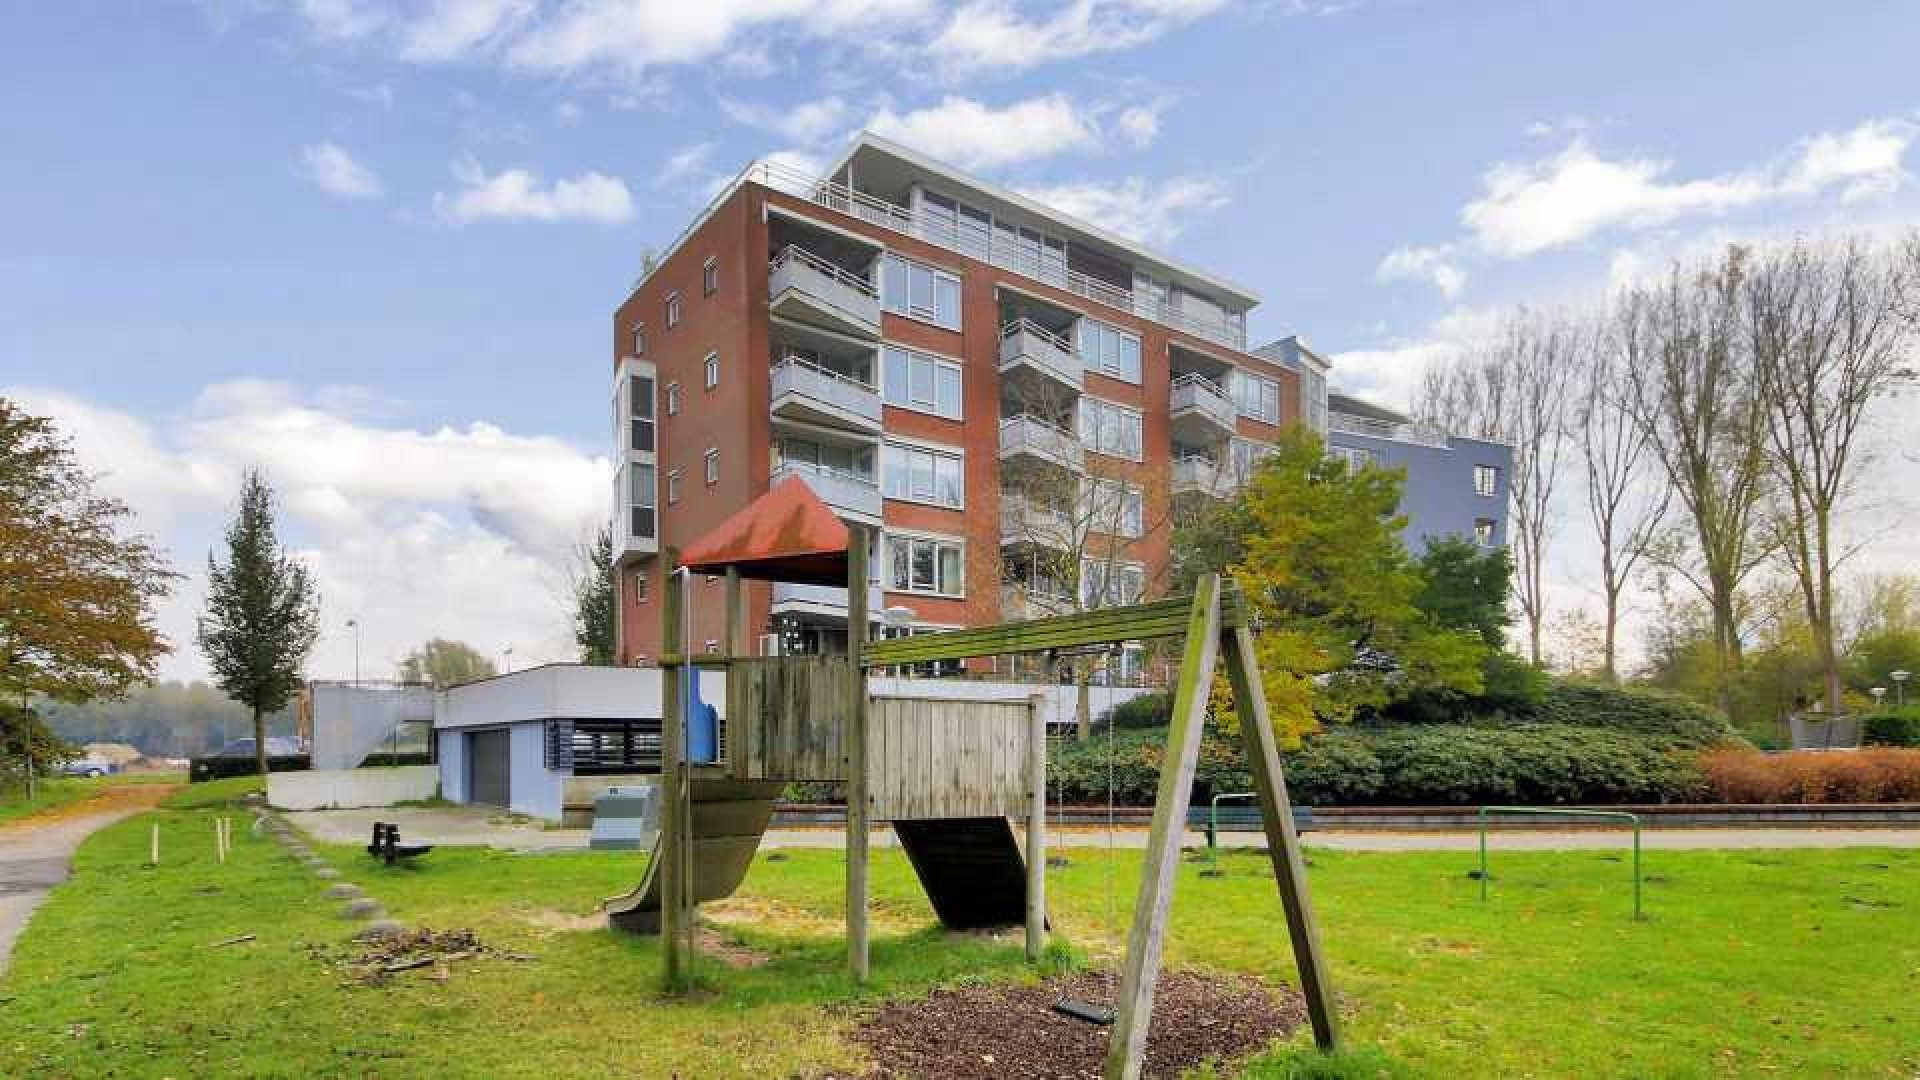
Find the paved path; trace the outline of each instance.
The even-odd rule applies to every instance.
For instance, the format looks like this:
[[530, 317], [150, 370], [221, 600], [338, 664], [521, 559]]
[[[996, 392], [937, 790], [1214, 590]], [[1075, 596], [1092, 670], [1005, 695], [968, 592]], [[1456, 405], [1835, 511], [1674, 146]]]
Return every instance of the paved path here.
[[167, 785], [134, 785], [107, 789], [83, 802], [37, 817], [0, 825], [0, 974], [6, 971], [14, 943], [24, 930], [31, 915], [50, 890], [70, 876], [71, 856], [86, 836], [103, 827], [149, 809], [175, 789]]
[[[516, 823], [494, 810], [465, 807], [330, 810], [288, 813], [288, 820], [325, 843], [364, 844], [375, 820], [398, 822], [407, 841], [448, 846], [486, 846], [510, 850], [576, 850], [588, 847], [588, 830], [547, 828], [531, 823]], [[1920, 828], [1650, 828], [1642, 834], [1645, 848], [1664, 850], [1875, 847], [1920, 847]], [[1306, 833], [1309, 846], [1356, 851], [1464, 851], [1477, 849], [1478, 834], [1470, 830], [1389, 832], [1349, 830]], [[1626, 847], [1629, 835], [1625, 829], [1518, 828], [1496, 830], [1490, 842], [1499, 850], [1585, 850]], [[1102, 827], [1067, 827], [1050, 830], [1049, 844], [1056, 847], [1141, 849], [1148, 837], [1145, 828], [1120, 828], [1110, 837]], [[844, 835], [840, 829], [770, 829], [762, 845], [767, 848], [839, 848]], [[1219, 840], [1224, 847], [1264, 846], [1264, 836], [1256, 832], [1223, 832]], [[878, 829], [873, 836], [874, 847], [896, 847], [891, 829]], [[1184, 841], [1188, 847], [1204, 846], [1204, 833], [1189, 830]]]

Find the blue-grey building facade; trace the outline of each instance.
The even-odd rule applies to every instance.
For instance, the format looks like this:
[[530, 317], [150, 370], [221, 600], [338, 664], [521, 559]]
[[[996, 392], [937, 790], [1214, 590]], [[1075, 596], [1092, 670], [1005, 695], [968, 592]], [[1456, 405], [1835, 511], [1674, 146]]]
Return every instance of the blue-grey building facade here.
[[1452, 435], [1415, 422], [1402, 413], [1333, 390], [1328, 395], [1326, 440], [1330, 454], [1357, 466], [1367, 464], [1407, 470], [1401, 510], [1409, 519], [1402, 536], [1408, 549], [1418, 555], [1432, 538], [1458, 536], [1488, 548], [1507, 545], [1512, 448], [1506, 444]]

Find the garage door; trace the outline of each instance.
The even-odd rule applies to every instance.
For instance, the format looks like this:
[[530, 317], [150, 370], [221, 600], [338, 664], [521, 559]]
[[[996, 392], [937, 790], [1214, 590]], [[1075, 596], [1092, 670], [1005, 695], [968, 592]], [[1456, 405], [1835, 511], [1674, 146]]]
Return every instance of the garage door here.
[[505, 808], [511, 806], [510, 773], [510, 738], [507, 730], [469, 732], [468, 739], [469, 798], [471, 802]]

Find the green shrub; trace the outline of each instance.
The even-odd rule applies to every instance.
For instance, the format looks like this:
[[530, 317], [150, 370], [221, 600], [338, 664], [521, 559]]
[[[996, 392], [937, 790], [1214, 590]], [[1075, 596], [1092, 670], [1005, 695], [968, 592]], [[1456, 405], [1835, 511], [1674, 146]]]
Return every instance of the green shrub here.
[[1899, 747], [1920, 747], [1920, 704], [1902, 707], [1886, 707], [1862, 717], [1862, 740], [1864, 744]]
[[1534, 722], [1606, 729], [1623, 732], [1679, 738], [1695, 746], [1707, 746], [1727, 738], [1731, 731], [1717, 712], [1677, 695], [1587, 681], [1562, 679], [1553, 681], [1540, 703], [1531, 710], [1530, 719]]
[[1141, 695], [1112, 707], [1103, 714], [1101, 721], [1103, 726], [1109, 725], [1118, 730], [1136, 730], [1167, 727], [1171, 722], [1173, 696], [1171, 691], [1156, 691]]

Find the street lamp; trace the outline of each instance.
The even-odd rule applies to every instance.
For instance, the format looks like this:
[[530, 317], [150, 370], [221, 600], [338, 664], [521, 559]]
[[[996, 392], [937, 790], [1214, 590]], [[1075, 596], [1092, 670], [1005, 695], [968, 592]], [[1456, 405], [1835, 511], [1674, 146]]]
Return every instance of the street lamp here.
[[503, 674], [512, 672], [511, 666], [514, 649], [513, 645], [506, 645], [503, 651], [503, 666], [502, 670]]
[[1889, 673], [1896, 686], [1897, 703], [1901, 706], [1905, 705], [1904, 687], [1911, 676], [1911, 672], [1904, 670], [1897, 670]]
[[361, 679], [360, 659], [361, 647], [361, 624], [357, 617], [347, 619], [346, 626], [353, 631], [354, 642], [353, 684], [357, 687]]

